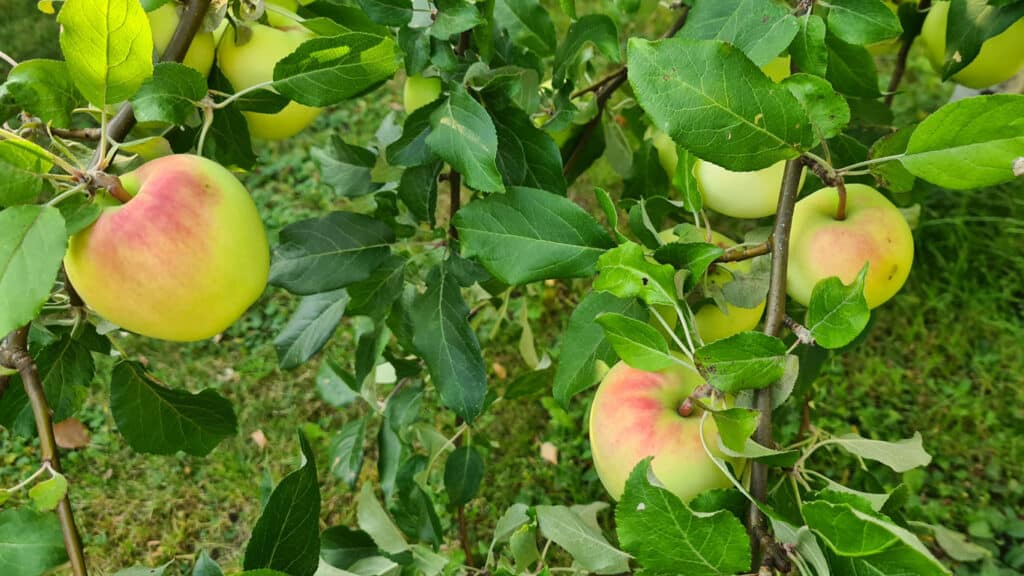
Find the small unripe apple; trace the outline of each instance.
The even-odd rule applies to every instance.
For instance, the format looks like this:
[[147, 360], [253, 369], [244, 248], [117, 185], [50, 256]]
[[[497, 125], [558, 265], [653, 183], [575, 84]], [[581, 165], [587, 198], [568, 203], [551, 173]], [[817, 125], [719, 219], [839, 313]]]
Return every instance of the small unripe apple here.
[[[290, 28], [280, 29], [260, 24], [252, 24], [250, 40], [241, 46], [235, 44], [235, 30], [230, 27], [225, 30], [217, 51], [218, 64], [224, 75], [236, 91], [273, 80], [273, 71], [277, 62], [293, 52], [300, 44], [314, 37], [314, 33], [294, 23]], [[311, 124], [321, 112], [320, 108], [307, 106], [290, 101], [283, 109], [276, 113], [243, 112], [248, 124], [251, 136], [258, 139], [277, 140], [288, 138], [296, 134]]]
[[265, 13], [267, 16], [267, 21], [270, 26], [277, 28], [285, 28], [296, 25], [296, 20], [278, 12], [266, 5], [271, 4], [293, 14], [297, 12], [299, 7], [299, 2], [296, 0], [265, 0]]
[[791, 75], [791, 59], [789, 55], [786, 55], [777, 57], [760, 69], [774, 82], [778, 83]]
[[198, 156], [181, 154], [163, 157], [149, 162], [120, 178], [129, 199], [126, 203], [106, 206], [94, 224], [71, 237], [64, 261], [68, 277], [87, 305], [109, 321], [145, 336], [174, 341], [192, 341], [212, 337], [231, 325], [264, 292], [269, 272], [269, 250], [263, 224], [248, 192], [230, 171], [215, 162]]
[[436, 100], [441, 94], [442, 87], [440, 78], [436, 77], [425, 77], [418, 75], [412, 75], [406, 79], [403, 90], [403, 103], [406, 114], [411, 114], [416, 110]]
[[[172, 0], [147, 13], [150, 24], [154, 47], [158, 55], [162, 55], [166, 49], [180, 21], [177, 2]], [[215, 48], [214, 35], [210, 32], [199, 31], [195, 36], [182, 62], [185, 65], [197, 71], [205, 77], [209, 74], [213, 63]]]
[[[595, 468], [606, 490], [616, 500], [621, 499], [627, 478], [635, 466], [645, 458], [653, 456], [652, 471], [662, 485], [685, 502], [702, 492], [712, 489], [729, 487], [731, 483], [704, 451], [700, 435], [701, 409], [695, 405], [684, 405], [687, 399], [704, 381], [695, 371], [676, 365], [659, 372], [641, 371], [620, 361], [604, 377], [597, 391], [590, 413], [589, 434]], [[723, 457], [718, 448], [718, 435], [714, 420], [708, 417], [704, 425], [705, 440], [714, 455]], [[742, 461], [728, 460], [737, 468], [742, 469]]]
[[[983, 88], [1004, 82], [1014, 76], [1024, 65], [1024, 17], [1001, 33], [986, 40], [976, 58], [964, 68], [952, 76], [953, 81], [970, 88]], [[933, 2], [921, 31], [921, 38], [924, 43], [926, 55], [935, 69], [940, 72], [946, 62], [946, 36], [950, 2], [946, 1]]]
[[869, 264], [864, 293], [869, 307], [874, 308], [884, 303], [899, 291], [908, 277], [913, 260], [914, 250], [913, 236], [909, 225], [900, 210], [875, 189], [864, 184], [847, 184], [846, 219], [835, 220], [839, 199], [836, 188], [823, 188], [800, 200], [795, 206], [791, 230], [787, 283], [787, 291], [793, 299], [804, 305], [808, 305], [815, 283], [836, 275], [845, 285], [854, 281], [865, 263]]
[[[734, 172], [712, 163], [701, 160], [697, 162], [692, 170], [698, 186], [701, 191], [705, 206], [717, 212], [731, 217], [753, 219], [772, 215], [776, 212], [785, 166], [785, 160], [760, 170], [741, 172]], [[800, 187], [802, 186], [805, 174], [801, 173]]]

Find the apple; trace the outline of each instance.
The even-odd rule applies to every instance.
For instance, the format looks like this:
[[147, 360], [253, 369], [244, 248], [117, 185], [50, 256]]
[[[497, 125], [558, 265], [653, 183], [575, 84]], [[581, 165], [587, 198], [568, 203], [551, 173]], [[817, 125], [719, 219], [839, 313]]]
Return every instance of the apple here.
[[128, 202], [105, 207], [96, 223], [71, 237], [64, 261], [67, 275], [86, 304], [100, 315], [123, 328], [149, 337], [177, 341], [192, 341], [212, 337], [231, 325], [263, 293], [269, 274], [269, 248], [262, 221], [246, 188], [225, 167], [199, 156], [181, 154], [157, 158], [120, 177]]
[[[786, 161], [781, 161], [763, 169], [745, 172], [733, 172], [710, 162], [701, 160], [694, 163], [693, 174], [700, 190], [706, 207], [725, 215], [737, 218], [758, 218], [773, 215], [776, 211]], [[801, 187], [805, 176], [802, 172], [800, 184]]]
[[[147, 14], [150, 24], [153, 42], [155, 51], [160, 55], [165, 51], [179, 23], [180, 17], [177, 2], [170, 1]], [[182, 63], [187, 66], [197, 71], [205, 77], [209, 74], [213, 63], [215, 48], [214, 35], [210, 32], [199, 31], [195, 36]]]
[[266, 4], [271, 4], [281, 8], [289, 13], [294, 14], [298, 11], [299, 3], [297, 0], [265, 0], [265, 11], [268, 24], [273, 27], [282, 28], [296, 25], [296, 20], [269, 7]]
[[[685, 502], [702, 492], [712, 489], [730, 487], [731, 483], [704, 451], [700, 436], [701, 410], [695, 406], [685, 409], [684, 402], [704, 381], [695, 371], [676, 365], [659, 372], [642, 371], [619, 361], [604, 377], [592, 404], [589, 422], [589, 435], [595, 468], [606, 490], [616, 500], [621, 498], [627, 478], [635, 466], [643, 459], [653, 456], [652, 471], [662, 485]], [[717, 429], [713, 420], [709, 417], [704, 425], [705, 440], [716, 457], [724, 458], [718, 448]], [[739, 469], [743, 463], [725, 458]]]
[[[294, 23], [290, 27], [281, 29], [259, 24], [251, 24], [252, 35], [244, 45], [235, 45], [235, 29], [229, 27], [224, 33], [218, 48], [217, 56], [219, 68], [235, 90], [239, 91], [257, 84], [273, 80], [273, 70], [277, 62], [293, 52], [302, 43], [314, 37], [314, 33]], [[296, 134], [311, 124], [321, 112], [320, 108], [306, 106], [292, 101], [279, 112], [271, 114], [252, 112], [244, 112], [252, 138], [272, 140], [286, 139]]]
[[786, 55], [777, 57], [760, 69], [774, 82], [779, 83], [791, 74], [791, 59], [789, 55]]
[[412, 75], [406, 79], [403, 90], [403, 103], [406, 114], [411, 114], [416, 110], [436, 100], [441, 94], [442, 87], [440, 78], [436, 77], [425, 77], [418, 75]]
[[847, 285], [853, 281], [865, 263], [869, 264], [865, 287], [865, 296], [869, 307], [874, 308], [889, 300], [905, 283], [913, 263], [914, 245], [911, 229], [902, 212], [873, 187], [861, 184], [847, 184], [846, 219], [835, 220], [839, 192], [834, 188], [823, 188], [800, 200], [795, 207], [791, 230], [787, 283], [789, 295], [800, 304], [808, 305], [815, 283], [835, 275]]
[[[1004, 82], [1014, 76], [1024, 65], [1024, 17], [1001, 33], [985, 41], [977, 57], [966, 67], [952, 76], [953, 81], [970, 88], [983, 88]], [[947, 0], [933, 3], [925, 20], [921, 32], [921, 38], [924, 43], [926, 55], [935, 69], [940, 72], [946, 62], [946, 37], [948, 16], [950, 4]]]

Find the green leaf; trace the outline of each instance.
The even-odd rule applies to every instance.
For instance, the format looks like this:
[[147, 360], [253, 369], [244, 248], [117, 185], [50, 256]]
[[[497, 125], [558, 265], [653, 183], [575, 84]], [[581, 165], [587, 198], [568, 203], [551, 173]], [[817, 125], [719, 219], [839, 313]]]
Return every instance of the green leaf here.
[[371, 150], [346, 143], [341, 137], [336, 134], [331, 137], [331, 147], [313, 147], [310, 153], [319, 165], [323, 183], [331, 186], [338, 195], [345, 197], [359, 197], [373, 192], [379, 189], [380, 185], [373, 182], [372, 173], [378, 156]]
[[828, 349], [840, 348], [852, 342], [865, 328], [870, 318], [870, 313], [864, 293], [864, 285], [868, 267], [866, 262], [855, 280], [849, 285], [844, 285], [838, 277], [831, 277], [820, 281], [814, 286], [806, 317], [806, 326], [818, 345]]
[[102, 208], [98, 203], [94, 202], [84, 194], [77, 194], [60, 202], [57, 207], [65, 221], [66, 230], [69, 236], [77, 233], [92, 225], [98, 219], [102, 212]]
[[578, 565], [590, 572], [598, 574], [618, 574], [629, 571], [629, 555], [617, 549], [609, 543], [599, 530], [591, 526], [566, 506], [535, 506], [538, 524], [543, 535], [567, 551]]
[[736, 450], [724, 444], [720, 436], [719, 447], [723, 454], [732, 457], [752, 460], [763, 463], [769, 466], [782, 467], [791, 467], [798, 461], [802, 454], [799, 450], [787, 450], [781, 451], [768, 448], [749, 438], [744, 441], [740, 449]]
[[156, 454], [173, 454], [179, 451], [198, 456], [205, 456], [223, 439], [237, 433], [237, 422], [230, 402], [208, 388], [196, 394], [163, 387], [138, 363], [125, 361], [117, 364], [113, 370], [110, 386], [110, 409], [118, 428], [128, 444], [137, 452]]
[[969, 189], [990, 186], [1015, 179], [1014, 162], [1024, 155], [1024, 95], [998, 94], [964, 99], [945, 105], [921, 122], [910, 137], [905, 154], [900, 160], [909, 172], [936, 185], [953, 189]]
[[71, 112], [83, 102], [75, 87], [66, 63], [62, 61], [43, 59], [33, 59], [21, 62], [11, 70], [4, 85], [20, 107], [46, 123], [50, 123], [54, 126], [64, 128], [71, 126], [72, 119]]
[[846, 100], [835, 91], [827, 80], [810, 74], [798, 73], [785, 78], [781, 84], [785, 87], [794, 95], [804, 108], [810, 121], [822, 138], [827, 139], [838, 136], [849, 123], [850, 119], [850, 110]]
[[316, 378], [316, 388], [322, 399], [331, 406], [340, 407], [350, 404], [359, 398], [358, 391], [353, 389], [354, 384], [354, 377], [346, 373], [332, 361], [325, 358], [321, 363]]
[[347, 570], [356, 562], [365, 558], [379, 555], [378, 547], [367, 533], [340, 525], [326, 529], [321, 535], [320, 553], [323, 560], [328, 564], [336, 568]]
[[911, 438], [890, 442], [866, 439], [856, 434], [848, 434], [830, 439], [829, 444], [837, 444], [849, 452], [862, 458], [879, 462], [900, 473], [919, 467], [927, 466], [931, 461], [931, 456], [924, 450], [920, 433], [916, 431]]
[[780, 339], [757, 332], [744, 332], [713, 342], [698, 349], [694, 358], [696, 366], [711, 386], [726, 393], [734, 393], [743, 390], [764, 388], [778, 381], [784, 375], [786, 364], [786, 346]]
[[[917, 178], [907, 170], [901, 162], [883, 162], [869, 167], [872, 174], [881, 186], [897, 194], [910, 192], [913, 188]], [[878, 158], [903, 154], [917, 125], [913, 124], [901, 128], [880, 138], [870, 147], [869, 158]]]
[[764, 168], [782, 160], [790, 159], [813, 147], [817, 141], [804, 111], [789, 91], [773, 82], [741, 52], [730, 45], [714, 41], [665, 40], [654, 42], [634, 38], [629, 41], [628, 60], [629, 79], [639, 103], [659, 128], [697, 156], [731, 170], [746, 171]]
[[94, 105], [100, 106], [129, 99], [153, 71], [153, 43], [148, 19], [138, 0], [66, 0], [56, 20], [61, 25], [60, 44], [74, 84], [85, 98]]
[[874, 58], [866, 48], [841, 41], [832, 34], [828, 34], [825, 39], [828, 52], [828, 60], [826, 78], [837, 91], [845, 95], [866, 98], [875, 98], [881, 95], [878, 86], [878, 76]]
[[734, 451], [741, 452], [757, 427], [760, 420], [761, 414], [758, 410], [746, 408], [729, 408], [729, 409], [713, 412], [712, 416], [714, 420], [723, 445]]
[[562, 42], [558, 47], [555, 59], [555, 66], [553, 72], [552, 84], [557, 88], [564, 84], [572, 66], [576, 63], [577, 58], [587, 43], [592, 43], [608, 58], [612, 61], [618, 63], [621, 59], [617, 28], [614, 21], [608, 16], [604, 14], [589, 14], [572, 23]]
[[347, 308], [350, 315], [362, 315], [369, 316], [377, 320], [383, 319], [389, 310], [393, 302], [400, 296], [403, 284], [404, 272], [408, 262], [406, 258], [392, 254], [387, 256], [379, 266], [366, 280], [350, 285], [347, 289], [351, 299]]
[[476, 449], [471, 446], [460, 446], [447, 458], [444, 474], [444, 485], [449, 498], [449, 505], [456, 508], [465, 505], [478, 494], [484, 471], [484, 459]]
[[843, 42], [856, 45], [865, 45], [898, 37], [903, 31], [898, 17], [889, 8], [883, 0], [829, 0], [828, 30]]
[[319, 517], [321, 506], [315, 456], [305, 436], [299, 434], [302, 457], [302, 465], [283, 479], [274, 490], [253, 530], [245, 551], [244, 570], [268, 569], [277, 570], [292, 576], [311, 576], [316, 572], [319, 562], [320, 548]]
[[597, 202], [601, 207], [608, 221], [608, 225], [611, 229], [618, 243], [623, 243], [629, 240], [619, 230], [619, 217], [617, 207], [615, 203], [607, 191], [599, 187], [595, 187], [594, 191]]
[[[134, 566], [120, 570], [113, 575], [115, 576], [164, 576], [168, 567], [170, 566], [171, 562], [164, 564], [164, 565], [152, 568], [144, 566]], [[270, 576], [274, 575], [266, 575]]]
[[677, 160], [675, 173], [672, 178], [672, 185], [677, 189], [686, 210], [693, 212], [700, 212], [703, 208], [703, 197], [693, 172], [698, 158], [681, 146], [676, 146], [676, 154]]
[[[964, 534], [946, 528], [940, 525], [924, 525], [933, 532], [936, 542], [948, 556], [959, 562], [973, 562], [992, 557], [992, 552], [981, 546], [970, 542]], [[911, 523], [916, 526], [920, 524]]]
[[349, 298], [347, 291], [344, 288], [304, 297], [280, 334], [275, 338], [274, 343], [281, 368], [286, 370], [300, 366], [323, 348], [337, 328], [344, 314]]
[[131, 99], [133, 111], [137, 120], [141, 122], [162, 122], [184, 126], [196, 113], [197, 103], [205, 97], [207, 90], [206, 79], [197, 71], [187, 66], [174, 62], [162, 62], [154, 67], [152, 76], [146, 80]]
[[41, 175], [49, 172], [53, 165], [48, 155], [34, 143], [23, 140], [0, 140], [0, 206], [34, 203], [41, 193], [49, 187]]
[[555, 28], [547, 9], [536, 0], [496, 0], [494, 12], [495, 21], [508, 30], [514, 43], [533, 52], [538, 56], [543, 58], [554, 54], [557, 42]]
[[751, 559], [749, 540], [746, 531], [737, 518], [727, 511], [697, 515], [669, 491], [649, 484], [650, 458], [642, 461], [635, 467], [627, 480], [624, 493], [616, 508], [616, 528], [622, 548], [631, 554], [644, 568], [644, 572], [653, 576], [683, 574], [695, 576], [732, 574], [749, 570]]
[[203, 154], [208, 157], [226, 166], [235, 166], [245, 169], [255, 165], [256, 159], [246, 119], [238, 107], [233, 104], [225, 108], [216, 111], [204, 145]]
[[261, 89], [245, 93], [235, 99], [229, 106], [233, 107], [240, 111], [248, 111], [269, 114], [273, 114], [281, 111], [290, 101], [287, 97], [268, 89]]
[[474, 28], [482, 22], [479, 12], [474, 4], [465, 0], [437, 0], [435, 4], [437, 8], [437, 13], [430, 28], [430, 35], [441, 40], [446, 40], [454, 35]]
[[535, 126], [528, 116], [520, 108], [506, 107], [492, 117], [498, 141], [496, 163], [505, 186], [522, 186], [540, 189], [556, 194], [565, 195], [566, 185], [560, 153], [558, 147], [549, 135]]
[[789, 48], [790, 55], [794, 64], [803, 72], [820, 76], [826, 76], [829, 55], [826, 46], [826, 26], [824, 20], [819, 16], [809, 13], [803, 17], [799, 19], [800, 27], [797, 34]]
[[397, 192], [398, 197], [409, 209], [412, 214], [418, 221], [427, 223], [434, 227], [436, 218], [438, 178], [443, 167], [443, 162], [437, 161], [408, 168], [402, 173]]
[[606, 338], [620, 358], [634, 368], [649, 371], [659, 371], [680, 362], [670, 354], [665, 337], [656, 329], [647, 323], [616, 313], [605, 313], [598, 316], [596, 320], [604, 330]]
[[492, 196], [472, 202], [458, 212], [455, 220], [465, 257], [474, 257], [494, 276], [509, 285], [518, 285], [551, 278], [587, 277], [593, 275], [598, 257], [614, 244], [604, 229], [584, 210], [567, 198], [532, 188], [512, 187], [505, 194]]
[[[95, 372], [95, 367], [90, 351], [83, 342], [73, 339], [70, 332], [66, 332], [56, 341], [46, 345], [36, 355], [36, 363], [39, 375], [54, 421], [58, 422], [73, 416], [81, 407], [86, 397]], [[34, 430], [34, 417], [26, 396], [15, 396], [21, 405], [17, 423], [20, 429]]]
[[978, 56], [985, 41], [1003, 32], [1024, 16], [1024, 4], [1018, 3], [1012, 6], [996, 7], [993, 3], [982, 0], [955, 0], [946, 5], [936, 5], [937, 10], [947, 10], [945, 36], [945, 62], [942, 72], [943, 80], [948, 79], [971, 64]]
[[359, 527], [370, 536], [375, 544], [383, 551], [389, 554], [399, 554], [408, 550], [409, 546], [402, 533], [393, 522], [375, 496], [372, 484], [368, 482], [363, 484], [357, 502], [358, 509], [357, 513]]
[[275, 250], [270, 273], [270, 283], [284, 288], [296, 294], [313, 294], [346, 286], [369, 278], [390, 252], [389, 245], [395, 238], [392, 229], [379, 220], [360, 214], [339, 211], [317, 218], [300, 221], [287, 226], [280, 232], [280, 243]]
[[677, 301], [674, 283], [674, 269], [669, 265], [660, 265], [652, 263], [645, 258], [643, 248], [638, 244], [630, 242], [607, 251], [599, 258], [597, 268], [600, 274], [594, 284], [594, 290], [610, 292], [620, 298], [628, 298], [639, 297], [650, 306], [658, 305], [675, 306]]
[[0, 572], [6, 576], [38, 576], [67, 561], [61, 530], [56, 514], [38, 512], [29, 508], [0, 509]]
[[192, 569], [191, 576], [223, 576], [223, 573], [219, 565], [209, 556], [208, 552], [204, 549], [200, 553]]
[[598, 360], [608, 365], [614, 362], [617, 357], [611, 345], [604, 337], [604, 331], [595, 321], [596, 317], [604, 313], [618, 313], [634, 318], [646, 317], [643, 307], [632, 298], [620, 299], [607, 292], [591, 292], [584, 297], [570, 316], [567, 329], [563, 335], [559, 353], [559, 360], [554, 378], [553, 395], [562, 406], [567, 406], [574, 395], [591, 387], [597, 383], [596, 365]]
[[0, 211], [0, 303], [0, 334], [6, 335], [32, 320], [49, 297], [67, 245], [63, 219], [56, 208], [37, 206], [18, 206]]
[[426, 141], [431, 131], [431, 115], [445, 103], [444, 99], [440, 98], [416, 110], [405, 119], [401, 137], [387, 147], [386, 152], [388, 163], [393, 165], [416, 166], [436, 161], [437, 157], [428, 146]]
[[505, 190], [496, 163], [498, 142], [495, 127], [486, 110], [461, 87], [456, 87], [448, 97], [430, 115], [431, 130], [425, 141], [428, 148], [461, 173], [467, 186], [486, 192], [501, 192]]
[[36, 509], [42, 512], [48, 512], [54, 510], [67, 493], [68, 485], [67, 479], [63, 475], [55, 472], [50, 478], [35, 485], [29, 490], [28, 494]]
[[283, 95], [304, 105], [321, 107], [335, 104], [358, 95], [392, 77], [397, 70], [400, 62], [394, 41], [389, 37], [361, 32], [352, 32], [331, 37], [318, 37], [306, 41], [293, 52], [278, 62], [274, 68], [274, 88]]
[[352, 489], [357, 483], [364, 458], [364, 447], [366, 428], [366, 418], [358, 418], [345, 423], [345, 424], [332, 441], [331, 452], [331, 471], [334, 476], [343, 481]]
[[433, 267], [426, 279], [427, 290], [416, 298], [411, 313], [413, 324], [413, 339], [415, 347], [428, 366], [432, 381], [440, 393], [442, 402], [467, 422], [471, 422], [482, 412], [487, 389], [486, 374], [480, 344], [468, 319], [469, 311], [456, 280], [444, 264]]
[[786, 49], [797, 33], [799, 26], [796, 18], [790, 14], [790, 10], [779, 4], [762, 0], [716, 0], [696, 2], [687, 17], [686, 23], [677, 36], [681, 38], [696, 40], [719, 40], [734, 45], [742, 51], [758, 66], [764, 66]]
[[386, 26], [397, 27], [408, 25], [413, 16], [413, 2], [410, 0], [357, 0], [357, 2], [367, 16], [376, 23]]
[[713, 244], [702, 242], [674, 242], [663, 245], [654, 251], [653, 258], [661, 263], [670, 265], [677, 269], [684, 269], [689, 271], [684, 284], [684, 290], [688, 291], [694, 288], [712, 263], [724, 253], [723, 249]]

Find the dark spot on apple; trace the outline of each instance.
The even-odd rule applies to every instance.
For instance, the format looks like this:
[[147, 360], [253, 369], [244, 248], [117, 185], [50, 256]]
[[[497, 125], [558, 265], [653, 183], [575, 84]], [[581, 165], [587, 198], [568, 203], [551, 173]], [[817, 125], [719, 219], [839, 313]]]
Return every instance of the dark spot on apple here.
[[649, 284], [649, 278], [645, 276], [641, 279], [643, 285], [646, 286]]

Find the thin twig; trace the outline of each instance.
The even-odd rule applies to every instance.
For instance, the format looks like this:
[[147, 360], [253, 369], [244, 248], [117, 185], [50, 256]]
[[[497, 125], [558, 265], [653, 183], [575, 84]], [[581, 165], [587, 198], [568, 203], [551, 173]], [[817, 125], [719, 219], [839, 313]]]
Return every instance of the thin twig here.
[[[48, 404], [36, 364], [28, 352], [28, 326], [26, 325], [7, 336], [3, 356], [0, 360], [5, 365], [18, 371], [31, 407], [39, 437], [41, 458], [44, 465], [48, 464], [57, 473], [61, 472], [60, 460], [51, 417], [51, 410]], [[76, 576], [87, 576], [87, 572], [82, 544], [71, 506], [69, 497], [66, 493], [64, 497], [57, 505], [56, 512], [62, 531], [64, 545], [68, 555], [72, 572]]]
[[[764, 333], [770, 336], [779, 336], [785, 316], [786, 300], [786, 280], [790, 233], [793, 213], [804, 163], [802, 157], [786, 162], [773, 234], [771, 270]], [[753, 438], [763, 446], [772, 447], [772, 402], [771, 387], [756, 391], [756, 404], [761, 413], [758, 427]], [[768, 466], [755, 460], [751, 467], [751, 494], [757, 501], [764, 502], [767, 495]], [[761, 545], [765, 531], [764, 518], [759, 508], [752, 504], [749, 513], [749, 525], [753, 547]], [[767, 548], [768, 556], [772, 555], [772, 548]]]
[[14, 59], [4, 52], [0, 50], [0, 60], [2, 60], [11, 66], [12, 68], [17, 66], [19, 64]]
[[742, 246], [733, 248], [726, 251], [714, 261], [716, 262], [735, 262], [750, 259], [771, 253], [772, 247], [772, 239], [770, 238], [763, 242], [750, 246]]
[[914, 38], [912, 37], [902, 37], [895, 67], [887, 89], [887, 93], [884, 100], [886, 106], [891, 107], [901, 81], [905, 72], [908, 57]]

